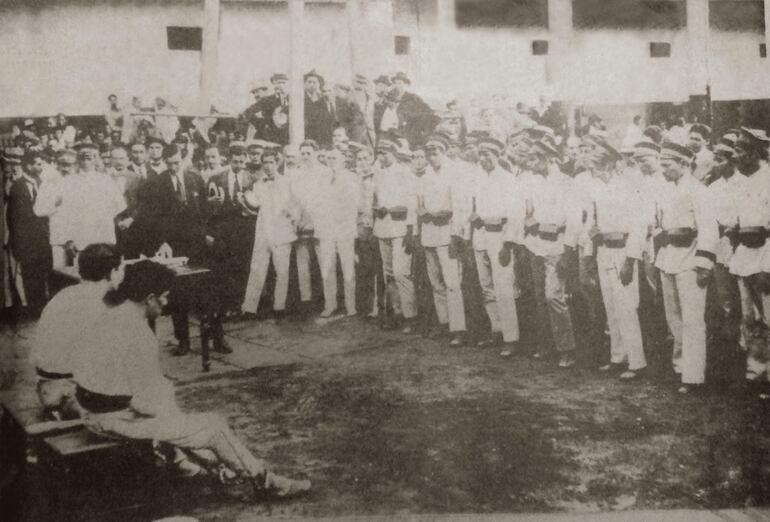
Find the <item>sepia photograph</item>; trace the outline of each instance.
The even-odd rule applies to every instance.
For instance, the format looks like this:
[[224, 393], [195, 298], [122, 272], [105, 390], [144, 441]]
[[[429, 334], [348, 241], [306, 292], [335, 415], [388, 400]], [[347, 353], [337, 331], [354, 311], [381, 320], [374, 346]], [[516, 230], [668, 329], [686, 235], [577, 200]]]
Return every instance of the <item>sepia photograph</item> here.
[[240, 522], [263, 520], [610, 522], [770, 522], [770, 64], [767, 57], [770, 0], [0, 0], [0, 519], [4, 522]]

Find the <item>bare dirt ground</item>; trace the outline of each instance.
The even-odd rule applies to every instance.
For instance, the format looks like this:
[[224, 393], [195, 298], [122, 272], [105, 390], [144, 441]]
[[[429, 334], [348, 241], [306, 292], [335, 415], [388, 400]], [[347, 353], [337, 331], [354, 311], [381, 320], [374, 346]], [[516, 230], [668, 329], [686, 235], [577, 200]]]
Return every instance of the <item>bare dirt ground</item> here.
[[292, 356], [292, 362], [246, 370], [223, 368], [209, 375], [194, 371], [179, 381], [177, 395], [184, 408], [191, 411], [215, 410], [227, 416], [235, 430], [255, 453], [267, 460], [279, 473], [312, 479], [315, 488], [309, 496], [289, 502], [244, 504], [222, 496], [197, 483], [176, 483], [165, 514], [187, 515], [203, 520], [250, 520], [262, 516], [402, 515], [423, 513], [580, 512], [603, 510], [691, 508], [733, 508], [770, 503], [768, 406], [733, 389], [713, 390], [705, 397], [679, 397], [668, 378], [655, 376], [636, 383], [623, 383], [588, 368], [557, 370], [553, 361], [534, 361], [521, 355], [502, 360], [495, 351], [468, 347], [457, 349], [421, 337], [379, 333], [376, 324], [348, 318], [317, 328], [288, 323], [278, 327], [256, 324], [230, 329], [231, 340], [256, 339], [262, 344], [235, 346], [241, 359], [245, 350], [271, 349]]

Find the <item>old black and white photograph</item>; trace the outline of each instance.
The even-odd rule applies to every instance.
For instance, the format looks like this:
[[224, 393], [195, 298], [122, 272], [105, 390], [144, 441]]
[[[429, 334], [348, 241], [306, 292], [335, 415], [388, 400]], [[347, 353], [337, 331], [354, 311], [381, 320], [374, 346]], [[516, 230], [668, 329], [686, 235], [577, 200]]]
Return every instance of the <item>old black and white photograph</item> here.
[[372, 521], [683, 522], [770, 521], [770, 87], [769, 0], [0, 0], [0, 521], [187, 522], [332, 519]]

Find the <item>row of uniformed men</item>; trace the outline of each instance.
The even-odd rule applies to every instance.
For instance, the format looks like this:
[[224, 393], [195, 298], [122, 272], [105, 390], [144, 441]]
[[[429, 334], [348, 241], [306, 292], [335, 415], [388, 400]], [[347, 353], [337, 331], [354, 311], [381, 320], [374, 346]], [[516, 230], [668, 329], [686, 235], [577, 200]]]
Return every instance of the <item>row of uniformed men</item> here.
[[[378, 241], [389, 298], [395, 311], [409, 324], [416, 316], [412, 255], [418, 243], [423, 247], [438, 320], [451, 334], [450, 345], [463, 345], [467, 319], [461, 284], [465, 255], [471, 249], [494, 337], [479, 344], [502, 343], [501, 355], [511, 355], [520, 337], [517, 302], [522, 286], [532, 286], [539, 324], [546, 326], [560, 355], [559, 367], [571, 367], [575, 362], [575, 337], [566, 283], [579, 265], [580, 281], [598, 279], [610, 334], [610, 370], [628, 365], [621, 379], [635, 379], [645, 371], [646, 361], [638, 315], [640, 268], [653, 284], [659, 276], [668, 327], [674, 339], [673, 366], [687, 392], [704, 382], [706, 357], [705, 296], [711, 280], [725, 312], [743, 306], [744, 327], [763, 306], [768, 293], [765, 243], [770, 216], [766, 134], [745, 128], [715, 148], [719, 178], [708, 187], [695, 178], [694, 152], [678, 144], [637, 143], [629, 162], [605, 141], [587, 135], [568, 175], [550, 132], [536, 128], [513, 136], [507, 146], [487, 136], [470, 146], [477, 150], [477, 164], [447, 157], [447, 136], [433, 135], [422, 149], [414, 151], [411, 166], [398, 159], [403, 151], [395, 140], [381, 139], [373, 169], [368, 148], [357, 151], [358, 178], [345, 172], [343, 157], [332, 159], [330, 183], [313, 184], [311, 171], [270, 184], [257, 184], [245, 201], [260, 209], [251, 274], [243, 310], [255, 311], [269, 254], [283, 256], [273, 261], [280, 275], [275, 300], [276, 310], [284, 305], [286, 276], [280, 274], [280, 265], [288, 269], [288, 251], [296, 233], [312, 229], [302, 212], [309, 212], [319, 237], [328, 316], [337, 302], [326, 278], [334, 275], [339, 254], [345, 280], [346, 308], [354, 311], [354, 238], [372, 232]], [[767, 356], [756, 349], [749, 354], [748, 377], [765, 375]], [[730, 302], [728, 287], [740, 283], [742, 302]], [[293, 207], [293, 188], [301, 185], [305, 193]], [[541, 358], [551, 347], [543, 340], [534, 355]], [[373, 208], [371, 230], [361, 217]], [[741, 328], [741, 343], [745, 346], [745, 328]]]

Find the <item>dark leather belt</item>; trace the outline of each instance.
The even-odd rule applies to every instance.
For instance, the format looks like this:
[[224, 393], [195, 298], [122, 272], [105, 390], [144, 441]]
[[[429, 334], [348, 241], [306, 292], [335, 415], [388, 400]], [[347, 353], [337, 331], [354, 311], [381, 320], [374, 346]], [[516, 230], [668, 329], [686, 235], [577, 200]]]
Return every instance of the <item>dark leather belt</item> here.
[[69, 379], [73, 377], [73, 373], [63, 373], [49, 372], [37, 367], [36, 372], [39, 377], [50, 380]]
[[627, 242], [628, 234], [623, 232], [611, 232], [607, 233], [602, 233], [597, 236], [597, 244], [604, 247], [609, 248], [617, 249], [621, 248], [625, 248]]
[[677, 228], [668, 230], [664, 230], [661, 236], [661, 245], [664, 246], [669, 245], [681, 248], [688, 248], [692, 245], [697, 236], [697, 230], [687, 227]]
[[763, 227], [741, 227], [737, 232], [737, 242], [749, 248], [759, 248], [765, 245], [768, 235], [768, 230]]
[[132, 396], [116, 395], [106, 395], [90, 391], [78, 385], [76, 388], [76, 399], [81, 406], [90, 412], [95, 413], [106, 413], [124, 410], [129, 408]]
[[542, 239], [548, 241], [557, 241], [559, 234], [564, 232], [566, 228], [564, 225], [560, 226], [545, 224], [539, 224], [537, 231], [538, 236]]
[[451, 219], [453, 216], [453, 211], [439, 211], [434, 213], [427, 213], [423, 218], [424, 223], [431, 223], [436, 226], [445, 226], [449, 224]]

